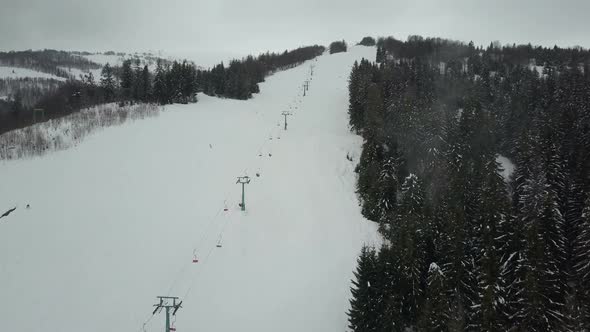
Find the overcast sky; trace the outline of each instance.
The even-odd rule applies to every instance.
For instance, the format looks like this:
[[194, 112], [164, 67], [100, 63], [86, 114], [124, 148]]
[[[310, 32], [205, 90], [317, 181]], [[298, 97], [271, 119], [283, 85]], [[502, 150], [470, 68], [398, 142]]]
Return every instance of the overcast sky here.
[[446, 0], [420, 0], [412, 1], [390, 0], [165, 0], [0, 0], [0, 50], [15, 50], [48, 48], [74, 50], [102, 51], [106, 50], [129, 51], [161, 50], [168, 53], [183, 52], [227, 52], [242, 54], [267, 50], [275, 51], [315, 43], [326, 44], [337, 39], [345, 39], [350, 43], [356, 43], [364, 35], [381, 36], [391, 35], [404, 39], [410, 34], [444, 37], [487, 45], [490, 41], [498, 40], [503, 43], [528, 42], [535, 44], [569, 46], [578, 45], [590, 47], [590, 0]]

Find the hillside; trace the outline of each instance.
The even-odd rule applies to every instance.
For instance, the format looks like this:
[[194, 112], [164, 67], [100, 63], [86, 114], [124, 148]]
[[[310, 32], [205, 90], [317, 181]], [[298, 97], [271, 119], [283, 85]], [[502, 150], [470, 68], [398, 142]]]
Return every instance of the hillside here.
[[[355, 194], [355, 168], [363, 141], [348, 130], [348, 107], [347, 76], [354, 61], [363, 58], [375, 59], [375, 48], [351, 47], [348, 52], [322, 56], [293, 69], [274, 74], [261, 83], [261, 93], [247, 101], [213, 98], [200, 94], [197, 104], [166, 106], [160, 116], [105, 129], [74, 148], [30, 159], [0, 163], [0, 209], [18, 208], [0, 223], [0, 294], [4, 300], [0, 305], [0, 320], [8, 331], [142, 331], [162, 331], [165, 315], [150, 316], [158, 295], [179, 296], [184, 302], [174, 321], [178, 331], [346, 331], [350, 282], [360, 247], [377, 242], [376, 226], [362, 218]], [[239, 211], [240, 189], [235, 177], [249, 175], [252, 180], [246, 187], [246, 212]], [[303, 97], [301, 85], [309, 76], [312, 63], [314, 73], [307, 96]], [[281, 111], [292, 110], [287, 131], [283, 131]], [[192, 263], [193, 251], [200, 262]]]

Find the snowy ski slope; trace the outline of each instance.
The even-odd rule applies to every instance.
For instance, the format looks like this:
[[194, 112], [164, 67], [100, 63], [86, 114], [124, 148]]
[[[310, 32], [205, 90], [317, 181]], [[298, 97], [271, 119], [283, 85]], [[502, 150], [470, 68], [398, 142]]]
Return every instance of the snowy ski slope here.
[[58, 76], [30, 69], [17, 67], [5, 66], [0, 66], [0, 79], [11, 78], [11, 79], [24, 78], [35, 78], [54, 79], [60, 81], [66, 81], [66, 79]]
[[[375, 48], [351, 47], [349, 52], [322, 56], [293, 69], [275, 74], [261, 85], [261, 93], [248, 101], [225, 100], [200, 95], [198, 104], [168, 106], [160, 116], [105, 129], [73, 148], [37, 158], [0, 163], [0, 213], [17, 205], [17, 210], [0, 221], [0, 313], [1, 331], [29, 332], [54, 331], [164, 331], [164, 312], [151, 316], [157, 295], [179, 296], [184, 302], [175, 319], [176, 331], [270, 331], [346, 331], [350, 281], [361, 245], [378, 243], [375, 226], [362, 218], [354, 192], [356, 167], [362, 140], [348, 131], [347, 104], [347, 79], [353, 62], [363, 57], [374, 59]], [[239, 211], [241, 192], [235, 177], [247, 174], [253, 179], [246, 187], [246, 212]], [[310, 77], [310, 64], [316, 65], [307, 97], [302, 97], [302, 82]], [[281, 111], [292, 110], [287, 131], [283, 131]], [[193, 250], [200, 261], [193, 265]], [[354, 162], [347, 161], [346, 154], [352, 155]]]

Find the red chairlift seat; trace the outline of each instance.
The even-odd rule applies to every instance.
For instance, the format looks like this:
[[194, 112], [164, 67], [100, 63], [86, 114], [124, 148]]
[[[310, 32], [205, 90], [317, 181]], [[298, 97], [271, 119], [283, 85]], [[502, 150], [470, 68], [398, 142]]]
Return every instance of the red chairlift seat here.
[[198, 263], [198, 257], [197, 259], [196, 248], [193, 252], [193, 256], [192, 263]]

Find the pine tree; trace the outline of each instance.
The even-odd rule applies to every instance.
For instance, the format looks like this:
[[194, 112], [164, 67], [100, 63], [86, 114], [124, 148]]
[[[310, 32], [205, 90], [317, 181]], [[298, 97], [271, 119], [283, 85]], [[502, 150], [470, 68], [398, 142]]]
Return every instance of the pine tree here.
[[140, 60], [135, 58], [133, 72], [132, 91], [133, 99], [138, 100], [143, 100], [144, 96], [144, 89], [142, 77], [143, 73], [143, 69], [140, 65]]
[[128, 59], [123, 62], [121, 69], [121, 81], [120, 85], [123, 98], [128, 99], [132, 98], [132, 90], [134, 82], [134, 75], [133, 71], [131, 67], [131, 61], [132, 60]]
[[[369, 87], [372, 83], [373, 79], [372, 79], [374, 67], [366, 59], [362, 59], [360, 63], [356, 66], [354, 66], [349, 79], [349, 113], [351, 130], [360, 133], [366, 128], [366, 118], [365, 114], [368, 101], [368, 96], [367, 96]], [[372, 100], [379, 102], [374, 98], [380, 98], [377, 95], [377, 91], [373, 91], [374, 95]], [[384, 107], [376, 103], [372, 107]]]
[[441, 224], [440, 245], [441, 268], [447, 279], [447, 285], [445, 289], [445, 294], [449, 299], [451, 307], [449, 318], [449, 331], [461, 331], [469, 326], [472, 321], [473, 311], [477, 290], [476, 267], [471, 217], [473, 213], [471, 206], [472, 184], [468, 169], [468, 164], [464, 159], [464, 155], [460, 153], [460, 149], [455, 144], [451, 144], [449, 156], [450, 160], [448, 166], [450, 181], [446, 191], [441, 199], [441, 209], [439, 216]]
[[493, 155], [488, 154], [488, 158], [484, 162], [481, 171], [479, 197], [479, 215], [476, 221], [478, 237], [477, 246], [477, 270], [478, 294], [476, 302], [478, 316], [473, 325], [480, 331], [498, 331], [506, 329], [502, 322], [507, 312], [506, 304], [507, 296], [506, 282], [501, 274], [501, 264], [502, 258], [510, 254], [510, 250], [503, 240], [504, 233], [502, 233], [503, 227], [508, 221], [509, 206], [505, 183], [500, 173], [500, 168]]
[[363, 137], [368, 141], [380, 144], [384, 142], [384, 123], [385, 119], [383, 103], [380, 88], [377, 84], [373, 83], [368, 87], [366, 109], [364, 113], [365, 119], [364, 118], [365, 128], [363, 132]]
[[193, 101], [197, 90], [196, 81], [196, 70], [194, 66], [185, 62], [183, 63], [182, 88], [182, 95], [186, 102]]
[[359, 128], [360, 122], [357, 118], [357, 114], [361, 106], [360, 104], [365, 97], [357, 95], [359, 83], [359, 68], [358, 63], [359, 62], [355, 61], [352, 68], [349, 78], [349, 83], [348, 87], [349, 91], [349, 111], [348, 109], [350, 127], [352, 131], [359, 132]]
[[365, 141], [359, 162], [356, 168], [356, 171], [359, 175], [357, 183], [357, 191], [362, 204], [362, 213], [368, 220], [379, 221], [380, 213], [377, 209], [379, 188], [377, 187], [376, 182], [380, 175], [380, 171], [383, 154], [383, 147], [371, 141]]
[[428, 270], [428, 274], [426, 286], [424, 304], [422, 305], [421, 314], [418, 323], [418, 331], [430, 332], [447, 331], [447, 321], [449, 313], [449, 302], [444, 292], [445, 286], [445, 277], [440, 267], [435, 263], [431, 263]]
[[378, 46], [377, 49], [376, 57], [376, 61], [377, 63], [381, 63], [385, 62], [386, 58], [386, 52], [384, 47], [380, 46]]
[[423, 185], [416, 175], [410, 174], [403, 183], [396, 211], [398, 215], [392, 229], [393, 246], [395, 251], [399, 256], [399, 271], [400, 277], [399, 282], [402, 317], [407, 327], [414, 326], [419, 313], [422, 300], [427, 266], [424, 255], [426, 246], [425, 237], [427, 222], [425, 212]]
[[352, 299], [350, 300], [351, 308], [348, 313], [349, 319], [349, 328], [355, 332], [367, 332], [376, 330], [379, 312], [375, 311], [375, 304], [378, 299], [378, 291], [374, 288], [376, 285], [376, 257], [374, 249], [364, 246], [357, 261], [358, 263], [357, 269], [354, 275], [356, 280], [352, 280], [353, 286], [351, 289]]
[[169, 103], [166, 81], [166, 70], [164, 69], [160, 60], [158, 60], [154, 78], [153, 97], [155, 101], [163, 105]]
[[400, 256], [395, 247], [388, 245], [381, 246], [378, 256], [377, 273], [377, 285], [380, 295], [376, 302], [377, 306], [375, 311], [378, 315], [377, 320], [377, 331], [392, 332], [401, 332], [406, 324], [403, 318], [403, 311], [402, 309], [403, 303], [402, 299], [403, 293], [400, 287]]
[[13, 116], [20, 116], [22, 112], [23, 106], [23, 100], [22, 93], [20, 89], [18, 89], [14, 95], [13, 97], [12, 104], [12, 112]]
[[104, 66], [101, 73], [101, 87], [104, 92], [105, 100], [108, 102], [112, 101], [113, 97], [114, 97], [116, 88], [115, 84], [115, 80], [113, 75], [113, 71], [108, 62]]
[[518, 300], [519, 308], [516, 316], [520, 326], [526, 326], [528, 331], [544, 331], [559, 327], [563, 320], [563, 304], [561, 291], [565, 287], [560, 284], [559, 269], [563, 252], [563, 219], [558, 209], [557, 198], [548, 185], [544, 173], [538, 164], [533, 169], [532, 177], [523, 182], [519, 202], [520, 212], [518, 217], [523, 226], [523, 250], [519, 258], [517, 270], [519, 280], [520, 296]]
[[574, 327], [580, 327], [581, 324], [585, 330], [590, 330], [590, 196], [586, 200], [580, 223], [579, 232], [574, 245], [575, 251], [574, 259], [575, 261], [574, 277], [575, 281], [575, 288], [578, 289], [576, 298], [578, 302], [576, 304], [579, 308], [579, 318], [578, 316], [579, 325]]
[[[392, 157], [387, 158], [382, 164], [378, 180], [376, 186], [378, 189], [376, 200], [376, 207], [380, 213], [379, 220], [381, 225], [389, 224], [393, 221], [395, 214], [395, 208], [397, 200], [397, 192], [401, 187], [398, 181], [401, 171], [401, 157], [394, 152]], [[388, 235], [388, 232], [382, 232], [383, 234]]]
[[151, 80], [151, 76], [147, 65], [145, 65], [141, 73], [141, 77], [140, 79], [141, 85], [140, 89], [141, 93], [140, 95], [140, 99], [145, 102], [149, 100], [150, 100], [152, 92]]

